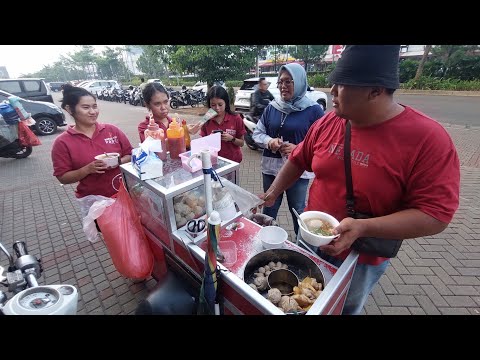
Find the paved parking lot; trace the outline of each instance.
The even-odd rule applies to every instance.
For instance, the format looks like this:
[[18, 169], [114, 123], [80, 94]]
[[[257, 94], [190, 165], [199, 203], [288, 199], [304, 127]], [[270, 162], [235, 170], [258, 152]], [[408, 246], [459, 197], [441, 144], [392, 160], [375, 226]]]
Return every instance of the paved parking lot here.
[[[78, 314], [98, 315], [103, 314], [133, 314], [139, 301], [146, 296], [155, 283], [153, 278], [139, 284], [124, 278], [116, 271], [106, 247], [101, 242], [93, 244], [87, 241], [82, 230], [80, 214], [73, 192], [74, 185], [62, 185], [54, 178], [50, 156], [51, 146], [56, 136], [41, 137], [42, 145], [34, 149], [30, 157], [22, 160], [0, 159], [0, 241], [11, 251], [13, 241], [25, 241], [31, 254], [42, 258], [45, 272], [39, 283], [67, 283], [77, 286], [80, 295]], [[480, 178], [480, 129], [444, 124], [457, 146], [461, 161], [461, 196], [460, 207], [451, 225], [441, 234], [405, 241], [397, 258], [392, 260], [391, 265], [370, 297], [364, 311], [368, 314], [480, 314], [480, 308]], [[260, 153], [251, 150], [244, 146], [244, 157], [240, 172], [240, 185], [252, 193], [261, 193]], [[118, 119], [116, 124], [124, 130], [134, 145], [138, 142], [136, 124]], [[278, 217], [281, 226], [285, 227], [293, 235], [293, 225], [285, 204], [283, 204]], [[5, 266], [8, 260], [1, 254], [0, 263]], [[187, 115], [187, 121], [193, 121], [197, 118], [193, 115]]]

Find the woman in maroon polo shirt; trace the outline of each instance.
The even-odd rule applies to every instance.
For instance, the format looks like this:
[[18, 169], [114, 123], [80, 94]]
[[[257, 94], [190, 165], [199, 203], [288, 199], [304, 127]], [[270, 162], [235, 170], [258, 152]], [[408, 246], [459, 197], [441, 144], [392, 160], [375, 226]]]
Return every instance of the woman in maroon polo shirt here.
[[[120, 172], [119, 166], [107, 167], [103, 161], [94, 159], [96, 155], [113, 152], [120, 153], [119, 164], [130, 162], [132, 147], [126, 135], [116, 126], [97, 122], [99, 111], [95, 97], [85, 89], [65, 83], [61, 107], [74, 118], [75, 125], [69, 125], [67, 130], [55, 139], [51, 153], [54, 171], [54, 175], [63, 184], [70, 184], [79, 182], [75, 192], [76, 198], [82, 198], [88, 195], [99, 195], [110, 197], [116, 193], [118, 188], [118, 182], [114, 188], [113, 180]], [[81, 207], [83, 217], [86, 217], [85, 209]]]
[[[142, 93], [145, 104], [149, 112], [151, 112], [155, 121], [164, 132], [166, 138], [166, 132], [169, 125], [172, 120], [168, 115], [170, 109], [169, 102], [169, 95], [165, 88], [159, 82], [151, 82], [146, 85], [143, 90]], [[145, 119], [137, 126], [141, 143], [146, 139], [144, 133], [148, 126], [150, 119], [151, 118], [147, 115]], [[197, 133], [200, 127], [200, 123], [192, 125], [187, 125], [190, 134]]]
[[209, 135], [214, 132], [221, 131], [221, 136], [222, 144], [218, 155], [239, 163], [242, 161], [242, 153], [241, 148], [244, 144], [244, 134], [246, 133], [242, 118], [231, 110], [229, 97], [227, 91], [221, 86], [212, 86], [207, 93], [207, 103], [209, 107], [216, 111], [218, 115], [206, 122], [201, 128], [200, 134], [202, 137]]

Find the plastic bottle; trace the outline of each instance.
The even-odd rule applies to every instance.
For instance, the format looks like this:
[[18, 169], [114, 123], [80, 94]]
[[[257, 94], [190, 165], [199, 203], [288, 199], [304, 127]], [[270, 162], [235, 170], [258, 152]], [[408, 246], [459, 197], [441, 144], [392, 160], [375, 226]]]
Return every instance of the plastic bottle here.
[[184, 135], [186, 151], [190, 151], [191, 147], [191, 140], [185, 118], [182, 121], [182, 127], [184, 131]]
[[29, 118], [30, 118], [31, 114], [26, 111], [23, 106], [19, 100], [20, 99], [16, 96], [9, 96], [8, 99], [9, 102], [12, 107], [14, 108], [21, 120], [25, 120]]
[[182, 128], [174, 117], [167, 130], [167, 136], [170, 155], [170, 159], [179, 159], [179, 154], [185, 152], [186, 152], [184, 132], [183, 128]]
[[164, 132], [155, 121], [152, 114], [150, 114], [150, 119], [149, 124], [147, 128], [144, 132], [145, 138], [150, 137], [154, 138], [152, 139], [161, 140], [162, 152], [157, 152], [156, 155], [164, 162], [167, 158], [167, 152], [165, 136]]

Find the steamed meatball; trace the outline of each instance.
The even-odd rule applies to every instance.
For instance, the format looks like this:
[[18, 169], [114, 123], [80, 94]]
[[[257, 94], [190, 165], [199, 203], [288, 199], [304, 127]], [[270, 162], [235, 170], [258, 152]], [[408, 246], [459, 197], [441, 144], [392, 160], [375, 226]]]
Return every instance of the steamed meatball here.
[[269, 290], [267, 296], [268, 300], [270, 300], [273, 304], [277, 304], [280, 302], [282, 295], [279, 289], [275, 288], [273, 288]]

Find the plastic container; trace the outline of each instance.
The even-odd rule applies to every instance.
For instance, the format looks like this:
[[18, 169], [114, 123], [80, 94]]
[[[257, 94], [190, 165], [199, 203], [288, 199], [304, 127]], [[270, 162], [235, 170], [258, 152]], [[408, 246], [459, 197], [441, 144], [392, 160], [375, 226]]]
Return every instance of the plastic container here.
[[196, 172], [202, 169], [201, 159], [194, 159], [188, 164], [190, 158], [192, 154], [200, 154], [202, 149], [208, 149], [210, 152], [212, 165], [217, 164], [218, 153], [221, 148], [221, 133], [216, 133], [201, 138], [195, 139], [191, 141], [191, 151], [185, 152], [179, 155], [182, 162], [182, 167], [187, 171], [192, 172]]
[[190, 151], [191, 147], [191, 140], [185, 118], [182, 121], [182, 127], [184, 131], [184, 135], [186, 151]]
[[174, 117], [167, 130], [168, 147], [170, 154], [170, 159], [180, 159], [180, 154], [186, 152], [185, 144], [184, 131], [183, 129], [176, 120]]
[[221, 263], [226, 266], [233, 265], [236, 263], [237, 259], [237, 250], [236, 243], [233, 241], [226, 240], [228, 241], [221, 241], [217, 243], [218, 247], [221, 251], [225, 258], [225, 260]]
[[0, 113], [2, 116], [5, 122], [9, 125], [16, 125], [20, 121], [20, 117], [18, 115], [16, 111], [10, 104], [6, 103], [2, 103], [1, 105], [0, 103]]
[[161, 140], [162, 152], [156, 152], [156, 155], [164, 162], [167, 158], [167, 147], [164, 132], [154, 120], [153, 116], [151, 114], [149, 124], [147, 128], [144, 132], [145, 138], [150, 137], [154, 138], [152, 139]]

